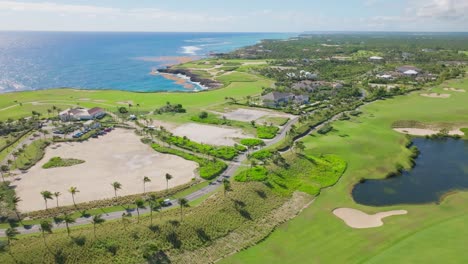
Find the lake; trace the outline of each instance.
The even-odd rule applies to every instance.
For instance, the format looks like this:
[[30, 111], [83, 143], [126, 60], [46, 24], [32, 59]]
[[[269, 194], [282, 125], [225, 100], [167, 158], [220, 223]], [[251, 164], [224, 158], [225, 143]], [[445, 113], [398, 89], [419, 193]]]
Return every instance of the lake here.
[[388, 206], [400, 204], [419, 204], [437, 202], [447, 193], [454, 190], [462, 190], [468, 188], [468, 141], [452, 139], [440, 139], [436, 140], [420, 138], [413, 139], [414, 146], [417, 146], [421, 153], [415, 161], [416, 165], [411, 171], [403, 171], [401, 175], [385, 179], [373, 180], [366, 180], [365, 182], [357, 184], [352, 191], [352, 195], [355, 201], [360, 204], [374, 206]]

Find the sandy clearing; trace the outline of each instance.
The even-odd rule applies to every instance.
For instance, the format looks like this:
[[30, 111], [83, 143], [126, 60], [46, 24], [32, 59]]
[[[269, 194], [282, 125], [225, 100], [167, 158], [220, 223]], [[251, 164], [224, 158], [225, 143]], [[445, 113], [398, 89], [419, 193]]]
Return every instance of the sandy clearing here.
[[240, 108], [236, 110], [231, 112], [225, 113], [220, 113], [228, 119], [233, 120], [246, 122], [255, 121], [264, 117], [280, 117], [291, 118], [294, 116], [290, 115], [284, 114], [267, 111], [248, 109]]
[[449, 91], [460, 92], [465, 92], [467, 91], [463, 89], [449, 88], [444, 88], [445, 91]]
[[[441, 131], [439, 130], [428, 129], [412, 128], [395, 128], [394, 131], [401, 133], [417, 136], [428, 136], [437, 134]], [[455, 135], [464, 136], [464, 132], [463, 132], [459, 129], [456, 129], [449, 131], [449, 135]]]
[[262, 61], [260, 62], [245, 62], [241, 64], [243, 65], [263, 65], [268, 63], [266, 61]]
[[[15, 181], [17, 194], [23, 199], [19, 204], [19, 209], [24, 212], [44, 209], [44, 202], [39, 192], [45, 190], [63, 193], [59, 198], [59, 205], [72, 205], [72, 197], [67, 191], [69, 187], [75, 186], [81, 191], [76, 196], [76, 202], [84, 202], [114, 197], [114, 191], [110, 184], [116, 180], [124, 186], [118, 191], [118, 195], [138, 194], [143, 192], [142, 177], [147, 176], [153, 181], [146, 184], [146, 190], [151, 191], [165, 190], [166, 186], [165, 173], [170, 173], [174, 177], [169, 183], [169, 188], [189, 182], [192, 178], [196, 177], [195, 171], [198, 166], [195, 162], [188, 161], [176, 156], [157, 153], [148, 146], [143, 144], [133, 131], [129, 130], [118, 129], [102, 137], [82, 143], [61, 143], [47, 149], [44, 159], [24, 174], [18, 175], [20, 181]], [[55, 156], [85, 160], [84, 164], [64, 168], [42, 169], [43, 164]], [[54, 207], [57, 201], [53, 200], [48, 203], [50, 207]]]
[[204, 125], [192, 123], [188, 123], [178, 127], [172, 130], [171, 132], [176, 135], [181, 137], [185, 136], [191, 140], [199, 143], [203, 143], [212, 145], [229, 146], [233, 146], [237, 142], [233, 139], [240, 138], [245, 138], [254, 137], [251, 135], [245, 134], [241, 129], [227, 128], [220, 127], [208, 125]]
[[419, 95], [421, 95], [421, 96], [433, 98], [448, 98], [452, 95], [448, 94], [444, 94], [434, 93], [426, 94], [428, 93], [424, 93]]
[[392, 211], [382, 212], [372, 215], [367, 214], [359, 210], [350, 208], [338, 208], [333, 211], [333, 214], [344, 221], [350, 227], [358, 229], [379, 227], [383, 225], [382, 219], [391, 216], [400, 215], [404, 215], [408, 213], [406, 210], [396, 210]]

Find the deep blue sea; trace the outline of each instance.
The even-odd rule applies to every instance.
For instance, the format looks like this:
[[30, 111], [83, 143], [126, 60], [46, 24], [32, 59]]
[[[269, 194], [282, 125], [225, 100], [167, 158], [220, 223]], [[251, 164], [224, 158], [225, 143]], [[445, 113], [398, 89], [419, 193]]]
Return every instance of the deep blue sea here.
[[275, 33], [135, 33], [69, 32], [0, 32], [0, 92], [43, 89], [63, 87], [94, 89], [113, 89], [145, 92], [158, 91], [188, 91], [173, 81], [159, 76], [150, 75], [152, 69], [163, 67], [170, 62], [166, 57], [181, 56], [190, 56], [201, 57], [206, 56], [211, 52], [227, 52], [245, 46], [254, 44], [263, 39], [281, 39], [294, 36], [293, 34]]

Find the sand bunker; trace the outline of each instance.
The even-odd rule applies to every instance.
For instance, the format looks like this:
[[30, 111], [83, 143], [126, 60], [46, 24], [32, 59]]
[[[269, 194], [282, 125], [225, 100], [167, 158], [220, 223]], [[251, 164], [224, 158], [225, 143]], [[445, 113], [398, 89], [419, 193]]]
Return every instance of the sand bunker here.
[[[60, 143], [47, 149], [45, 157], [25, 174], [18, 175], [21, 179], [13, 183], [17, 185], [16, 192], [22, 200], [19, 204], [19, 209], [24, 212], [45, 209], [45, 204], [39, 192], [46, 190], [53, 192], [61, 192], [59, 199], [59, 205], [73, 205], [71, 195], [66, 191], [72, 186], [76, 186], [80, 191], [75, 198], [76, 202], [84, 202], [114, 197], [114, 191], [110, 183], [117, 181], [122, 184], [122, 189], [118, 191], [118, 195], [126, 195], [143, 193], [142, 178], [147, 175], [152, 181], [146, 184], [146, 191], [153, 191], [164, 190], [166, 186], [165, 174], [170, 173], [174, 177], [169, 183], [169, 188], [189, 182], [196, 176], [195, 171], [198, 166], [196, 163], [171, 155], [157, 153], [148, 146], [140, 142], [139, 138], [130, 130], [119, 129], [99, 138], [81, 143]], [[83, 164], [63, 168], [43, 169], [42, 165], [55, 156], [66, 158], [72, 158], [84, 160]], [[52, 199], [48, 204], [53, 208], [57, 202]]]
[[244, 138], [253, 137], [252, 135], [248, 135], [243, 133], [241, 129], [226, 128], [214, 126], [197, 124], [193, 123], [189, 123], [178, 127], [170, 132], [178, 136], [185, 136], [191, 140], [199, 143], [203, 143], [212, 145], [233, 146], [237, 142], [233, 139], [240, 138]]
[[350, 208], [338, 208], [333, 211], [333, 214], [344, 221], [350, 227], [358, 229], [379, 227], [383, 225], [382, 219], [390, 216], [399, 215], [403, 215], [407, 214], [407, 210], [398, 210], [385, 212], [381, 212], [373, 215], [369, 215], [359, 210]]
[[[417, 136], [428, 136], [437, 134], [441, 131], [439, 130], [426, 129], [414, 128], [396, 128], [394, 130], [400, 133], [402, 133]], [[449, 135], [455, 135], [464, 136], [464, 132], [463, 132], [459, 129], [456, 129], [449, 131]]]
[[241, 108], [234, 111], [227, 113], [225, 113], [221, 114], [227, 118], [226, 119], [246, 122], [255, 121], [261, 118], [266, 117], [281, 117], [290, 118], [293, 116], [289, 115], [260, 110], [246, 109]]
[[448, 98], [452, 95], [449, 94], [445, 94], [433, 93], [428, 94], [424, 93], [425, 94], [420, 94], [421, 96], [433, 98]]
[[445, 91], [449, 91], [460, 92], [465, 92], [467, 91], [463, 89], [449, 88], [444, 88]]

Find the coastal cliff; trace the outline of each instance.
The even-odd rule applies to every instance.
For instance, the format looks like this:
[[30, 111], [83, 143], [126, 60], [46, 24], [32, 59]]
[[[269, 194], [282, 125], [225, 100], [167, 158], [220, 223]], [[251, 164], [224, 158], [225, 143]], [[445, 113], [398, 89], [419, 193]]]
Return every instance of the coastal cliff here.
[[168, 68], [160, 69], [156, 70], [160, 73], [172, 74], [177, 75], [182, 75], [186, 76], [191, 79], [190, 80], [191, 82], [198, 83], [203, 86], [208, 88], [213, 89], [219, 88], [223, 86], [223, 84], [217, 81], [211, 79], [203, 78], [191, 72], [190, 70], [186, 69], [181, 69], [177, 68], [177, 69], [169, 67]]

